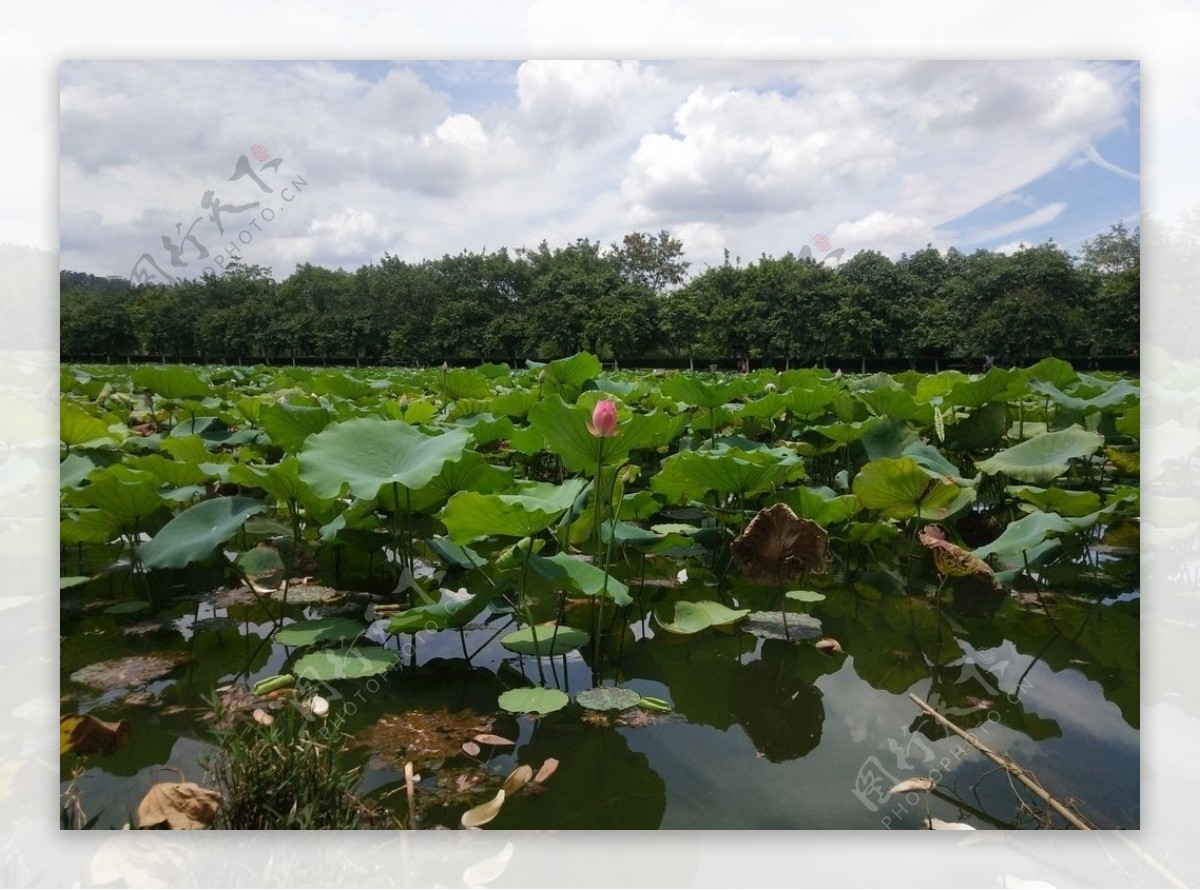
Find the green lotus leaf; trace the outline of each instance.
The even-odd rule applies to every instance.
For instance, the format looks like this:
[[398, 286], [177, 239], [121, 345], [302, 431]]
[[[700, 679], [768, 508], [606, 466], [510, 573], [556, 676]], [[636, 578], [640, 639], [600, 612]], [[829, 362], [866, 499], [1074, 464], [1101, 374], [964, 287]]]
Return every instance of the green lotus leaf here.
[[581, 691], [576, 696], [577, 703], [586, 709], [600, 711], [623, 711], [638, 705], [642, 698], [641, 694], [631, 689], [619, 687], [598, 687]]
[[490, 399], [489, 410], [494, 414], [507, 416], [511, 418], [522, 419], [526, 417], [530, 409], [538, 401], [536, 393], [525, 390], [512, 390]]
[[707, 409], [715, 409], [734, 401], [746, 391], [745, 386], [739, 379], [724, 383], [709, 383], [694, 375], [680, 373], [667, 377], [661, 384], [660, 391], [664, 396], [691, 406]]
[[77, 447], [92, 444], [113, 444], [116, 437], [108, 428], [107, 424], [98, 418], [65, 401], [60, 403], [60, 440], [70, 447]]
[[173, 518], [148, 542], [140, 546], [139, 554], [143, 563], [152, 568], [181, 568], [190, 563], [208, 558], [219, 546], [235, 535], [250, 516], [264, 511], [269, 506], [265, 502], [238, 496], [209, 499], [187, 509]]
[[485, 399], [491, 395], [491, 390], [487, 379], [481, 374], [474, 370], [459, 368], [452, 368], [442, 375], [438, 385], [445, 397], [449, 400], [454, 401], [470, 398]]
[[612, 600], [620, 607], [631, 605], [633, 601], [626, 585], [591, 563], [573, 557], [562, 552], [550, 557], [532, 556], [529, 563], [531, 569], [549, 580], [569, 583], [574, 590], [588, 596], [604, 596]]
[[570, 700], [568, 694], [556, 689], [534, 688], [510, 689], [498, 697], [498, 706], [507, 712], [520, 714], [527, 713], [542, 715], [552, 713], [566, 707]]
[[810, 427], [814, 431], [837, 443], [846, 444], [856, 441], [872, 429], [882, 419], [876, 416], [865, 420], [854, 422], [840, 422]]
[[656, 621], [661, 628], [670, 633], [680, 635], [692, 635], [714, 626], [730, 626], [744, 619], [750, 613], [749, 609], [732, 610], [714, 601], [704, 601], [698, 602], [680, 601], [675, 604], [674, 620], [667, 622], [655, 613]]
[[60, 543], [66, 545], [89, 543], [104, 544], [112, 541], [122, 533], [122, 522], [117, 518], [98, 509], [84, 509], [63, 517], [59, 525]]
[[391, 616], [387, 629], [389, 634], [404, 633], [416, 633], [427, 630], [438, 631], [450, 628], [461, 628], [482, 612], [487, 605], [490, 597], [483, 594], [476, 594], [466, 599], [451, 599], [434, 604], [410, 608]]
[[466, 569], [473, 569], [481, 565], [484, 561], [480, 554], [469, 548], [457, 544], [445, 536], [438, 536], [428, 540], [427, 543], [432, 551], [441, 559], [444, 565], [453, 565]]
[[545, 657], [558, 655], [587, 646], [591, 636], [583, 630], [563, 625], [556, 625], [553, 621], [535, 626], [525, 626], [501, 638], [501, 645], [508, 650], [524, 655]]
[[527, 483], [508, 494], [460, 492], [451, 497], [439, 516], [455, 543], [465, 544], [480, 537], [498, 535], [521, 538], [535, 535], [550, 525], [570, 507], [587, 483], [582, 479], [574, 479], [560, 485], [548, 483]]
[[933, 421], [932, 413], [935, 409], [928, 404], [918, 403], [906, 390], [882, 387], [874, 390], [858, 393], [858, 398], [866, 404], [875, 415], [894, 418], [914, 423], [921, 427], [929, 426]]
[[1026, 371], [1029, 381], [1042, 381], [1060, 388], [1065, 387], [1079, 380], [1079, 376], [1069, 363], [1060, 359], [1051, 356], [1043, 359]]
[[798, 517], [811, 520], [826, 528], [834, 524], [845, 522], [861, 510], [862, 506], [854, 495], [838, 495], [827, 487], [812, 488], [798, 487], [780, 493], [774, 500], [786, 504], [791, 507]]
[[818, 592], [809, 590], [795, 590], [786, 592], [785, 596], [790, 599], [800, 602], [807, 603], [817, 603], [825, 600], [826, 596]]
[[864, 507], [877, 511], [889, 519], [907, 519], [915, 516], [940, 519], [947, 517], [974, 499], [975, 489], [968, 487], [960, 487], [949, 479], [926, 470], [911, 457], [882, 458], [866, 464], [854, 479], [853, 492]]
[[[423, 488], [412, 491], [403, 487], [397, 489], [400, 513], [429, 514], [445, 503], [454, 494], [461, 491], [489, 493], [502, 491], [512, 487], [512, 469], [492, 465], [475, 451], [464, 451], [460, 459], [446, 463], [438, 474]], [[385, 509], [392, 510], [397, 506], [392, 503], [392, 491], [389, 486], [380, 491], [379, 500]]]
[[1035, 512], [1008, 524], [1003, 533], [994, 541], [973, 551], [974, 555], [982, 560], [995, 555], [1002, 560], [1020, 558], [1023, 554], [1027, 555], [1045, 543], [1051, 537], [1086, 529], [1095, 525], [1108, 510], [1101, 510], [1081, 517], [1064, 517], [1056, 513]]
[[680, 503], [699, 498], [708, 493], [749, 495], [774, 490], [789, 482], [802, 478], [804, 474], [803, 462], [793, 454], [790, 459], [782, 460], [771, 450], [745, 451], [735, 448], [713, 451], [684, 451], [663, 460], [662, 470], [651, 479], [650, 487], [655, 492], [664, 496], [669, 503]]
[[332, 420], [331, 414], [324, 407], [307, 407], [279, 402], [268, 405], [259, 410], [258, 424], [270, 437], [272, 442], [290, 454], [298, 454], [308, 437], [323, 430]]
[[1087, 491], [1068, 491], [1056, 488], [1045, 489], [1029, 486], [1009, 486], [1008, 492], [1042, 511], [1054, 513], [1069, 517], [1080, 517], [1096, 511], [1101, 507], [1101, 497], [1097, 492]]
[[192, 369], [179, 365], [162, 367], [141, 366], [135, 369], [131, 375], [132, 384], [136, 390], [149, 390], [158, 395], [171, 400], [178, 400], [188, 398], [202, 398], [213, 395], [212, 387], [207, 383]]
[[971, 412], [969, 416], [946, 427], [946, 446], [953, 451], [970, 452], [995, 446], [1006, 434], [1010, 425], [1008, 405], [1003, 402], [989, 402]]
[[384, 485], [395, 483], [415, 490], [424, 487], [440, 472], [445, 464], [461, 458], [469, 434], [463, 429], [450, 430], [437, 436], [428, 436], [403, 421], [388, 421], [373, 416], [343, 422], [326, 428], [308, 439], [300, 456], [300, 477], [320, 497], [337, 497], [345, 484], [354, 496], [365, 499], [374, 499]]
[[1085, 458], [1100, 448], [1104, 441], [1102, 435], [1076, 427], [1046, 433], [1027, 440], [1000, 452], [985, 460], [977, 462], [976, 466], [982, 472], [990, 475], [1000, 473], [1020, 481], [1037, 484], [1047, 482], [1067, 472], [1071, 460]]
[[167, 505], [167, 501], [159, 494], [159, 481], [146, 472], [132, 469], [124, 465], [113, 465], [94, 472], [87, 486], [71, 494], [71, 502], [97, 508], [119, 520], [123, 526], [130, 526], [139, 520], [147, 518], [159, 509]]
[[159, 454], [148, 454], [127, 459], [124, 463], [128, 467], [149, 473], [163, 484], [176, 489], [204, 483], [212, 477], [196, 464], [186, 461], [169, 459]]
[[582, 352], [569, 357], [554, 360], [543, 366], [530, 362], [526, 364], [531, 368], [538, 367], [545, 372], [540, 386], [546, 394], [563, 393], [569, 399], [577, 398], [585, 383], [600, 375], [602, 366], [598, 358], [590, 353]]
[[1057, 404], [1064, 408], [1085, 415], [1116, 407], [1123, 407], [1137, 402], [1139, 395], [1139, 388], [1127, 380], [1121, 380], [1106, 388], [1088, 388], [1089, 391], [1099, 389], [1088, 396], [1082, 396], [1077, 392], [1070, 395], [1062, 392], [1055, 384], [1036, 381], [1030, 383], [1030, 389], [1048, 396]]
[[116, 615], [137, 613], [147, 610], [151, 607], [151, 603], [144, 601], [135, 600], [118, 603], [107, 607], [102, 611], [106, 614]]
[[293, 671], [298, 678], [328, 682], [345, 679], [356, 679], [385, 673], [397, 663], [400, 657], [398, 652], [380, 647], [365, 647], [353, 646], [345, 650], [321, 650], [307, 654], [296, 662]]
[[275, 641], [283, 645], [292, 647], [313, 645], [323, 642], [353, 641], [364, 632], [365, 627], [361, 622], [343, 617], [329, 617], [320, 619], [297, 622], [280, 629], [274, 636]]
[[994, 366], [983, 376], [957, 383], [944, 398], [943, 404], [964, 407], [977, 408], [988, 402], [995, 401], [1005, 402], [1020, 398], [1026, 393], [1023, 377], [1020, 373]]

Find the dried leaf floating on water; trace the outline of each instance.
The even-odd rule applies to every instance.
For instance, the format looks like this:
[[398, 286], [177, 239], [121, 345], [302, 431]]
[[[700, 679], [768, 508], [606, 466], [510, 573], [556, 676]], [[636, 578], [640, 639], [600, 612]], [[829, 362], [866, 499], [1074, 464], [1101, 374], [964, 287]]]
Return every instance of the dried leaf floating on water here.
[[479, 745], [473, 741], [466, 741], [461, 746], [464, 753], [472, 757], [476, 757], [481, 753], [481, 749]]
[[461, 823], [464, 828], [477, 828], [490, 822], [498, 815], [503, 805], [506, 794], [502, 788], [492, 800], [466, 811], [461, 818]]
[[140, 829], [165, 827], [174, 830], [191, 830], [207, 828], [215, 818], [221, 801], [220, 793], [189, 782], [177, 783], [161, 783], [153, 785], [138, 807], [137, 822]]
[[820, 525], [810, 520], [800, 518], [787, 504], [779, 503], [759, 511], [731, 545], [734, 558], [751, 579], [762, 584], [775, 585], [797, 578], [805, 572], [820, 574], [827, 572], [830, 564], [827, 533]]
[[481, 733], [473, 736], [473, 741], [482, 744], [496, 746], [513, 746], [515, 742], [506, 738], [494, 734], [486, 733]]
[[70, 680], [103, 691], [108, 691], [125, 687], [144, 685], [169, 673], [177, 667], [189, 660], [187, 655], [177, 652], [166, 652], [147, 655], [131, 656], [103, 661], [87, 666], [71, 674]]
[[559, 761], [555, 758], [547, 758], [540, 768], [530, 784], [533, 786], [540, 786], [552, 776], [559, 766]]
[[506, 778], [503, 785], [503, 792], [510, 796], [525, 787], [533, 778], [534, 773], [531, 767], [527, 765], [521, 765], [512, 771]]
[[64, 754], [71, 752], [82, 755], [98, 752], [111, 753], [128, 741], [132, 733], [132, 727], [127, 720], [111, 723], [102, 721], [89, 714], [64, 715], [60, 720], [60, 752]]

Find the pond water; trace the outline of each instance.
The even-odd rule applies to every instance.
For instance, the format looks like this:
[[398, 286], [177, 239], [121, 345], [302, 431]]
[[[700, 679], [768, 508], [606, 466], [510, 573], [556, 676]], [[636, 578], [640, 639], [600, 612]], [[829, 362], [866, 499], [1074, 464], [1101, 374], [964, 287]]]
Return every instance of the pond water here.
[[[489, 799], [515, 765], [560, 764], [538, 793], [512, 794], [489, 828], [586, 829], [918, 829], [929, 816], [982, 829], [1062, 827], [1037, 800], [981, 754], [922, 714], [908, 693], [915, 693], [993, 750], [1007, 753], [1098, 829], [1139, 826], [1139, 605], [1136, 552], [1095, 546], [1069, 552], [1018, 593], [947, 584], [940, 607], [931, 595], [931, 567], [921, 563], [910, 580], [890, 570], [836, 571], [804, 582], [826, 599], [810, 604], [786, 601], [792, 613], [809, 612], [843, 652], [716, 627], [687, 637], [664, 632], [651, 615], [670, 616], [676, 600], [713, 600], [755, 609], [779, 609], [778, 592], [693, 564], [681, 583], [676, 560], [632, 557], [618, 569], [637, 600], [627, 611], [628, 630], [605, 638], [603, 685], [618, 685], [671, 702], [670, 713], [597, 714], [575, 705], [538, 719], [499, 712], [496, 697], [506, 689], [539, 683], [535, 661], [502, 648], [496, 633], [512, 621], [506, 611], [485, 611], [464, 630], [387, 637], [382, 620], [371, 624], [366, 638], [406, 653], [400, 664], [377, 678], [330, 683], [322, 691], [365, 768], [361, 792], [385, 807], [406, 810], [403, 764], [410, 759], [420, 775], [415, 794], [419, 827], [458, 827], [462, 812]], [[114, 615], [104, 609], [131, 598], [129, 573], [116, 570], [64, 593], [61, 633], [62, 711], [130, 721], [131, 741], [112, 754], [91, 756], [76, 784], [84, 810], [102, 829], [129, 824], [151, 783], [206, 779], [203, 760], [212, 749], [210, 698], [217, 687], [249, 683], [291, 669], [298, 652], [270, 639], [282, 607], [285, 622], [334, 614], [364, 616], [364, 598], [345, 596], [282, 605], [223, 595], [220, 575], [200, 570], [149, 576], [162, 595], [158, 611]], [[181, 663], [159, 679], [112, 684], [105, 692], [72, 679], [78, 670], [110, 658], [166, 653]], [[314, 581], [342, 591], [386, 592], [397, 578], [348, 550], [313, 567]], [[595, 683], [590, 647], [542, 662], [548, 684], [575, 694]], [[85, 574], [112, 563], [112, 549], [85, 548], [64, 553], [64, 575]], [[515, 742], [468, 755], [460, 746], [481, 728]], [[588, 629], [593, 617], [587, 599], [565, 603], [566, 624]], [[458, 571], [439, 580], [447, 590], [480, 589], [479, 573]], [[935, 793], [887, 793], [899, 781], [933, 776]], [[549, 589], [534, 599], [539, 618], [552, 619], [564, 603]], [[63, 756], [63, 788], [78, 758]]]

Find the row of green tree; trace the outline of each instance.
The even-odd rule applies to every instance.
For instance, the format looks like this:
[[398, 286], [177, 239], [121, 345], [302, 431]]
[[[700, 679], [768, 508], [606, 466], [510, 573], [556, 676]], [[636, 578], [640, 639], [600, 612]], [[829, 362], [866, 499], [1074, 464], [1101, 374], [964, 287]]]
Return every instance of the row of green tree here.
[[1140, 231], [1119, 224], [1088, 242], [1075, 257], [1051, 241], [1009, 255], [980, 250], [970, 254], [927, 247], [894, 261], [876, 251], [863, 251], [835, 266], [792, 254], [742, 263], [738, 257], [689, 277], [682, 244], [668, 232], [634, 233], [607, 247], [584, 238], [563, 247], [468, 253], [411, 263], [389, 255], [352, 272], [304, 264], [279, 283], [263, 267], [234, 264], [222, 274], [165, 286], [131, 284], [73, 272], [61, 272], [61, 350], [64, 355], [190, 357], [216, 362], [277, 361], [304, 357], [369, 363], [440, 364], [444, 359], [518, 362], [525, 358], [547, 359], [587, 350], [609, 359], [744, 359], [807, 364], [835, 358], [943, 358], [991, 356], [1022, 363], [1047, 355], [1131, 355], [1139, 345]]

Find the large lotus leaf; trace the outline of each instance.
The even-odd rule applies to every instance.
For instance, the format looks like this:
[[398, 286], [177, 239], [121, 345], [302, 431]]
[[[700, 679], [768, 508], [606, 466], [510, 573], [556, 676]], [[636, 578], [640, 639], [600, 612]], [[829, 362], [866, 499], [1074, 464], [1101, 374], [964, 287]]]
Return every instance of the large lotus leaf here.
[[972, 411], [969, 416], [946, 427], [946, 446], [952, 450], [962, 452], [976, 451], [996, 445], [1005, 435], [1009, 427], [1009, 412], [1007, 404], [1003, 402], [989, 402]]
[[498, 705], [501, 709], [511, 713], [531, 713], [541, 715], [552, 713], [566, 707], [570, 700], [568, 695], [560, 690], [540, 688], [521, 688], [509, 690], [499, 696]]
[[398, 652], [380, 647], [362, 647], [354, 646], [345, 650], [322, 650], [307, 654], [296, 662], [294, 669], [295, 676], [305, 679], [324, 681], [361, 678], [385, 673], [397, 663], [400, 657]]
[[1089, 528], [1097, 523], [1107, 511], [1101, 510], [1084, 516], [1068, 518], [1055, 513], [1035, 512], [1008, 524], [1003, 533], [994, 541], [973, 551], [973, 555], [983, 560], [995, 555], [1003, 560], [1032, 552], [1051, 537]]
[[283, 403], [274, 403], [260, 409], [258, 423], [275, 444], [290, 454], [296, 454], [301, 450], [307, 437], [323, 430], [333, 420], [330, 414], [324, 407], [308, 407]]
[[1136, 439], [1140, 438], [1140, 405], [1134, 405], [1119, 416], [1114, 425], [1116, 430], [1123, 435]]
[[[470, 491], [480, 493], [491, 493], [508, 489], [512, 483], [512, 470], [492, 465], [475, 451], [465, 451], [460, 459], [445, 464], [440, 472], [423, 488], [415, 491], [399, 490], [401, 512], [430, 513], [459, 491]], [[393, 509], [390, 488], [384, 488], [380, 495], [380, 501], [388, 509]]]
[[945, 518], [974, 499], [975, 488], [959, 486], [949, 479], [924, 469], [911, 457], [875, 459], [863, 467], [853, 481], [853, 491], [863, 506], [881, 513], [885, 519], [906, 519], [916, 516], [939, 519]]
[[1007, 490], [1011, 494], [1045, 512], [1057, 513], [1063, 516], [1078, 517], [1097, 511], [1101, 505], [1101, 496], [1095, 491], [1069, 491], [1056, 488], [1045, 489], [1029, 486], [1010, 486]]
[[489, 403], [489, 411], [498, 415], [505, 415], [511, 418], [522, 419], [526, 417], [529, 411], [538, 399], [535, 393], [525, 390], [511, 390], [491, 399]]
[[95, 507], [116, 518], [124, 525], [130, 525], [149, 516], [168, 503], [158, 492], [160, 482], [148, 473], [121, 465], [114, 465], [92, 473], [90, 484], [74, 493], [71, 498], [73, 503]]
[[616, 464], [627, 458], [631, 450], [638, 448], [656, 448], [669, 443], [678, 435], [686, 419], [670, 417], [660, 412], [630, 415], [621, 420], [618, 435], [606, 438], [594, 437], [587, 429], [596, 399], [582, 399], [580, 405], [569, 406], [556, 396], [540, 402], [529, 411], [530, 425], [541, 437], [545, 447], [561, 457], [565, 466], [571, 471], [594, 474], [601, 455], [605, 464]]
[[544, 366], [545, 375], [543, 382], [547, 392], [566, 391], [574, 397], [587, 381], [599, 376], [603, 367], [598, 358], [590, 353], [582, 352], [569, 357], [553, 360]]
[[392, 616], [388, 625], [388, 633], [414, 633], [464, 627], [467, 623], [482, 612], [489, 600], [489, 596], [480, 593], [465, 599], [449, 599], [439, 603], [411, 608]]
[[487, 379], [476, 371], [462, 368], [455, 368], [449, 370], [441, 376], [439, 387], [447, 399], [453, 401], [470, 398], [483, 399], [488, 397], [491, 393]]
[[454, 542], [464, 544], [482, 536], [499, 535], [521, 538], [535, 535], [550, 525], [572, 505], [587, 483], [580, 478], [558, 485], [547, 483], [528, 483], [509, 494], [460, 492], [451, 497], [439, 516]]
[[344, 617], [336, 616], [293, 623], [279, 630], [275, 635], [275, 641], [286, 646], [306, 646], [324, 642], [348, 640], [353, 641], [367, 629], [361, 622]]
[[1106, 456], [1120, 474], [1128, 476], [1136, 476], [1140, 474], [1140, 451], [1126, 451], [1113, 447], [1106, 447], [1105, 452]]
[[660, 386], [660, 391], [664, 396], [691, 406], [707, 409], [715, 409], [735, 400], [744, 393], [746, 388], [739, 379], [725, 383], [708, 383], [694, 375], [679, 373], [666, 378]]
[[922, 427], [930, 425], [933, 421], [932, 413], [935, 409], [930, 405], [916, 402], [911, 394], [904, 390], [882, 387], [871, 391], [858, 392], [858, 398], [868, 405], [874, 414], [884, 417], [890, 417], [915, 423]]
[[746, 402], [734, 415], [739, 419], [768, 419], [781, 416], [791, 406], [791, 402], [783, 393], [771, 392], [761, 398]]
[[780, 461], [777, 456], [767, 451], [743, 451], [739, 448], [720, 451], [685, 451], [672, 456], [663, 461], [661, 471], [651, 479], [651, 490], [664, 496], [669, 503], [679, 503], [698, 498], [706, 493], [714, 491], [723, 494], [737, 493], [743, 496], [773, 490], [804, 475], [803, 464], [798, 460], [788, 462]]
[[1139, 390], [1137, 386], [1126, 380], [1121, 380], [1106, 388], [1094, 387], [1076, 387], [1076, 391], [1069, 395], [1050, 383], [1035, 381], [1030, 383], [1030, 389], [1048, 396], [1057, 404], [1069, 410], [1085, 415], [1115, 407], [1120, 407], [1138, 402]]
[[113, 451], [74, 451], [67, 455], [60, 463], [60, 488], [77, 488], [83, 485], [93, 471], [103, 467], [110, 466], [120, 459], [120, 454]]
[[791, 389], [786, 393], [791, 409], [796, 416], [803, 417], [813, 417], [822, 412], [834, 399], [836, 392], [832, 387], [818, 386]]
[[995, 401], [1005, 402], [1020, 398], [1025, 392], [1023, 374], [994, 366], [982, 377], [957, 383], [944, 398], [944, 404], [972, 408], [977, 408], [988, 402]]
[[556, 656], [586, 646], [591, 636], [584, 630], [549, 622], [535, 626], [525, 626], [501, 638], [501, 645], [505, 648], [523, 655], [538, 656]]
[[[959, 370], [948, 370], [933, 374], [920, 374], [915, 381], [914, 394], [917, 401], [928, 402], [940, 396], [944, 396], [951, 392], [957, 384], [969, 382], [969, 378]], [[903, 375], [897, 375], [898, 379], [903, 379]]]
[[482, 446], [510, 437], [514, 429], [512, 421], [506, 416], [497, 417], [489, 413], [480, 413], [458, 421], [458, 425], [468, 430], [476, 446]]
[[531, 556], [529, 564], [531, 569], [551, 581], [566, 582], [579, 593], [590, 596], [604, 596], [612, 600], [619, 606], [628, 606], [633, 602], [626, 585], [591, 563], [573, 557], [564, 553], [558, 553], [551, 557]]
[[1043, 381], [1060, 388], [1068, 386], [1078, 380], [1079, 376], [1068, 362], [1051, 356], [1041, 360], [1025, 372], [1029, 381]]
[[846, 422], [840, 422], [810, 427], [812, 430], [840, 444], [848, 444], [857, 440], [867, 433], [881, 420], [877, 416], [868, 419], [852, 423]]
[[144, 365], [132, 371], [131, 380], [136, 390], [149, 390], [158, 395], [168, 399], [203, 398], [213, 394], [212, 388], [192, 369], [182, 366], [153, 367]]
[[333, 425], [310, 437], [300, 456], [300, 476], [320, 497], [334, 497], [340, 494], [343, 484], [348, 485], [351, 494], [363, 499], [374, 499], [385, 484], [396, 483], [414, 490], [424, 487], [440, 472], [446, 463], [461, 458], [469, 434], [463, 429], [450, 430], [437, 436], [428, 436], [403, 421], [387, 421], [372, 416]]
[[313, 375], [308, 385], [310, 391], [319, 395], [333, 395], [345, 399], [356, 401], [368, 398], [373, 394], [371, 386], [367, 383], [358, 379], [348, 372], [324, 371]]
[[616, 546], [623, 546], [627, 544], [642, 545], [652, 545], [658, 543], [662, 536], [653, 531], [619, 520], [615, 524], [609, 520], [605, 520], [601, 527], [601, 542], [607, 544], [611, 539]]
[[798, 517], [811, 520], [826, 528], [834, 524], [846, 521], [863, 508], [855, 495], [838, 495], [827, 487], [810, 488], [806, 487], [797, 487], [781, 492], [777, 497], [778, 502], [785, 503], [792, 508]]
[[160, 530], [153, 539], [140, 546], [139, 553], [142, 562], [152, 568], [182, 568], [190, 563], [207, 558], [222, 544], [232, 538], [250, 516], [265, 511], [269, 505], [265, 502], [239, 496], [216, 498], [201, 502], [177, 515]]
[[245, 464], [235, 464], [229, 468], [229, 481], [250, 487], [263, 489], [279, 502], [298, 501], [311, 492], [308, 485], [300, 478], [300, 466], [298, 458], [294, 455], [288, 455], [279, 464], [260, 466]]
[[638, 705], [642, 697], [636, 690], [619, 687], [598, 687], [581, 691], [576, 696], [577, 703], [586, 709], [601, 711], [622, 711]]
[[60, 402], [60, 440], [69, 446], [76, 447], [91, 444], [112, 444], [115, 437], [109, 430], [106, 423], [98, 418], [67, 402]]
[[1064, 430], [1046, 433], [1020, 443], [976, 464], [980, 471], [989, 475], [1000, 473], [1021, 481], [1035, 484], [1047, 482], [1067, 472], [1071, 460], [1087, 457], [1101, 447], [1104, 440], [1102, 435], [1075, 427]]
[[71, 516], [64, 516], [60, 522], [60, 543], [66, 547], [73, 544], [92, 543], [103, 544], [114, 540], [122, 532], [122, 521], [113, 516], [98, 509], [88, 509], [79, 511]]
[[212, 477], [193, 462], [169, 459], [159, 454], [147, 454], [125, 460], [125, 465], [131, 468], [141, 470], [151, 474], [163, 484], [176, 488], [201, 484]]
[[662, 508], [662, 503], [656, 499], [651, 491], [644, 489], [631, 494], [626, 494], [622, 497], [618, 515], [621, 520], [638, 521], [647, 519], [658, 514]]

